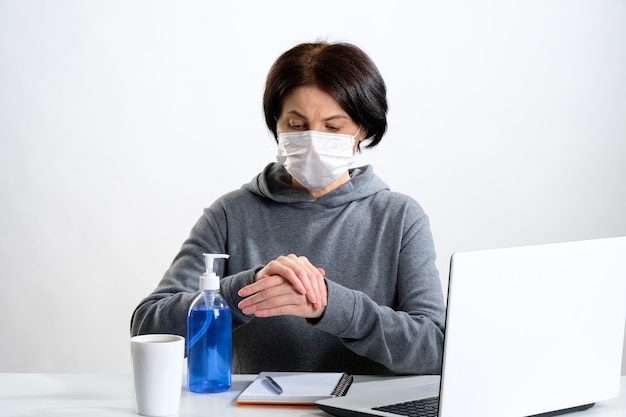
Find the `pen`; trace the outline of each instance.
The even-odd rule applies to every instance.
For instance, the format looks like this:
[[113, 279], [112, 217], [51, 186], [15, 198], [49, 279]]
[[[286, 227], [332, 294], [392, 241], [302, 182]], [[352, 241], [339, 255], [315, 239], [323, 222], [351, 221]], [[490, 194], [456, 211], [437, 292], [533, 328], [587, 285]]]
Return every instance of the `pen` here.
[[280, 395], [281, 393], [282, 395], [283, 391], [281, 387], [274, 379], [269, 376], [266, 376], [266, 379], [269, 384], [276, 393]]

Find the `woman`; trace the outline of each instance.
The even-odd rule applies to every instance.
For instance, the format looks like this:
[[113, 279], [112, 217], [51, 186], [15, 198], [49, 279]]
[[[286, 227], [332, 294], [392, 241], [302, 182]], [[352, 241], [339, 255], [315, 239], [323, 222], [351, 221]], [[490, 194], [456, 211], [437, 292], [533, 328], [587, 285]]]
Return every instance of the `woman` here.
[[386, 86], [375, 65], [361, 49], [349, 44], [301, 43], [279, 57], [268, 75], [264, 97], [265, 122], [278, 142], [278, 162], [269, 164], [257, 177], [240, 189], [218, 198], [202, 215], [154, 292], [142, 301], [132, 316], [131, 334], [163, 332], [185, 335], [187, 311], [198, 290], [198, 278], [204, 270], [203, 253], [230, 253], [230, 259], [220, 268], [221, 290], [233, 313], [233, 373], [255, 373], [274, 370], [323, 371], [345, 371], [357, 374], [413, 374], [438, 373], [441, 367], [444, 319], [443, 295], [435, 263], [435, 254], [428, 219], [417, 202], [405, 195], [393, 192], [369, 167], [349, 168], [355, 152], [378, 145], [386, 130]]

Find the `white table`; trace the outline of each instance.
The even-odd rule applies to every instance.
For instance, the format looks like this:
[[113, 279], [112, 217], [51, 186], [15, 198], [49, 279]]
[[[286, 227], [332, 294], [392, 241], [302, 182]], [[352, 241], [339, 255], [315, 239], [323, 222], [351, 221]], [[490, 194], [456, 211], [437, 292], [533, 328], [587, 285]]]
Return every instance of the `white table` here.
[[[0, 416], [50, 416], [63, 417], [67, 416], [98, 417], [137, 416], [132, 375], [92, 374], [38, 374], [0, 373]], [[313, 408], [299, 409], [285, 409], [257, 407], [235, 407], [234, 401], [239, 393], [254, 379], [255, 375], [234, 375], [232, 388], [228, 392], [217, 394], [191, 394], [184, 386], [181, 397], [180, 416], [224, 417], [235, 416], [275, 417], [286, 416], [328, 416], [328, 414]]]
[[[85, 417], [96, 416], [101, 417], [132, 416], [136, 413], [132, 375], [88, 374], [0, 374], [0, 416], [80, 416]], [[190, 394], [184, 387], [181, 399], [180, 416], [224, 417], [255, 416], [253, 417], [308, 416], [329, 417], [326, 413], [313, 408], [298, 409], [294, 408], [235, 407], [234, 401], [240, 391], [253, 379], [255, 375], [234, 375], [232, 390], [219, 394]], [[587, 411], [571, 414], [574, 417], [626, 417], [626, 377], [622, 377], [621, 394], [619, 398], [598, 403]], [[355, 382], [374, 379], [372, 377], [356, 376]]]

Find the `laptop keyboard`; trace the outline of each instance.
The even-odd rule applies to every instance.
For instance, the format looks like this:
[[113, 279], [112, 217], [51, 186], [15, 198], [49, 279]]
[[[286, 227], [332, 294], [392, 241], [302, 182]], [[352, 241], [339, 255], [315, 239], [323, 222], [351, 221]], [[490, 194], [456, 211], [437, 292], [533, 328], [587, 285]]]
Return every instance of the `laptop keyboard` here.
[[372, 408], [375, 410], [411, 417], [438, 417], [438, 407], [439, 397], [432, 397], [423, 399], [388, 405], [386, 406]]

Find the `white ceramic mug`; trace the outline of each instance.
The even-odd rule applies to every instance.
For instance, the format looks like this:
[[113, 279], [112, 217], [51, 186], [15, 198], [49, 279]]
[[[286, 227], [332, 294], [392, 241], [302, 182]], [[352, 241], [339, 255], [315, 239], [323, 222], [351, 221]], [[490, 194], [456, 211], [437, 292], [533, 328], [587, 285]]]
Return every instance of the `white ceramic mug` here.
[[185, 339], [181, 336], [166, 334], [150, 334], [131, 337], [131, 350], [135, 391], [138, 414], [151, 417], [173, 415], [179, 412], [182, 384]]

